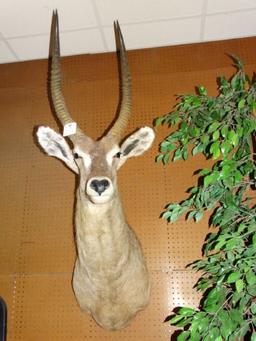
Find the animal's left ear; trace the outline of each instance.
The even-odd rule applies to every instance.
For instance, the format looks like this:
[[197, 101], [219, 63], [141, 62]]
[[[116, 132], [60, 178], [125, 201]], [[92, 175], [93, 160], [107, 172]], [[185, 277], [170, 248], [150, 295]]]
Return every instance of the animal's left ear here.
[[121, 160], [123, 159], [124, 161], [128, 158], [141, 155], [150, 148], [155, 137], [155, 135], [153, 129], [149, 127], [144, 127], [142, 128], [141, 128], [133, 134], [128, 137], [123, 143], [120, 150], [121, 154]]

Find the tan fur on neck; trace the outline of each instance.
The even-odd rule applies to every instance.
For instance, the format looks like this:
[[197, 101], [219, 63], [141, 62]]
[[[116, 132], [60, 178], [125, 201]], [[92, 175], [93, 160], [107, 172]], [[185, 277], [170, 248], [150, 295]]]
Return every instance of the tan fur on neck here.
[[123, 328], [128, 325], [136, 313], [147, 305], [149, 298], [149, 288], [148, 273], [139, 242], [134, 233], [128, 225], [125, 220], [122, 207], [119, 196], [117, 191], [110, 203], [101, 205], [94, 205], [81, 195], [78, 188], [77, 196], [76, 217], [76, 234], [78, 255], [75, 267], [73, 279], [73, 286], [77, 300], [81, 308], [91, 313], [98, 324], [107, 329], [112, 330]]

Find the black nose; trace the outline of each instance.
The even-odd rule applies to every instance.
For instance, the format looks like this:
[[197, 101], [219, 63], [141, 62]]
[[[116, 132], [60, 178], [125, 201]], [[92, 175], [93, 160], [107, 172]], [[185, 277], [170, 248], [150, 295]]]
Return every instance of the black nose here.
[[108, 180], [106, 179], [102, 179], [104, 180], [93, 180], [90, 185], [90, 187], [94, 190], [100, 195], [108, 188], [110, 184]]

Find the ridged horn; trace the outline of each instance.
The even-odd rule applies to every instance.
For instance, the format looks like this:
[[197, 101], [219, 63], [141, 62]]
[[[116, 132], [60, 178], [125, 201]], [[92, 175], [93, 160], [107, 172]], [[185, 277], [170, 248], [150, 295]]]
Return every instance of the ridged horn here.
[[[61, 75], [60, 58], [59, 35], [59, 28], [58, 15], [57, 10], [53, 11], [51, 27], [50, 46], [50, 63], [51, 61], [50, 70], [50, 85], [51, 97], [56, 114], [59, 120], [63, 126], [74, 121], [70, 115], [65, 102], [62, 91], [61, 84]], [[84, 134], [78, 126], [75, 134], [68, 137], [74, 142], [75, 139]]]
[[126, 50], [122, 33], [118, 21], [115, 21], [114, 24], [115, 35], [117, 52], [119, 56], [119, 63], [121, 87], [120, 96], [120, 108], [118, 117], [111, 129], [109, 130], [108, 135], [110, 135], [119, 141], [120, 141], [125, 130], [128, 124], [129, 119], [131, 114], [132, 100], [131, 81], [131, 77], [129, 68], [127, 58]]

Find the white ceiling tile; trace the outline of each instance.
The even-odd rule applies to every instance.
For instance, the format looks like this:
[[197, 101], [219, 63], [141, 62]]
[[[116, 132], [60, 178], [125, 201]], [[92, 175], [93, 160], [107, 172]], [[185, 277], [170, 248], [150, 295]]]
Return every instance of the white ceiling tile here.
[[9, 39], [8, 42], [19, 58], [19, 60], [29, 60], [46, 58], [48, 57], [49, 37], [47, 36], [36, 36], [34, 37], [28, 37]]
[[255, 26], [256, 18], [256, 11], [252, 11], [248, 12], [242, 12], [222, 14], [207, 16], [206, 18], [205, 25], [204, 40], [217, 40], [235, 38], [239, 37], [252, 36], [256, 35], [256, 24]]
[[72, 5], [70, 0], [53, 0], [55, 9], [58, 9], [60, 25], [60, 30], [64, 30], [79, 29], [93, 27], [97, 26], [97, 23], [95, 15], [92, 4], [90, 0], [72, 0]]
[[[77, 54], [90, 53], [95, 53], [100, 52], [104, 50], [104, 48], [102, 40], [101, 35], [98, 29], [88, 29], [84, 30], [67, 32], [61, 32], [60, 37], [60, 44], [61, 56], [73, 55]], [[49, 52], [49, 39], [48, 34], [44, 36], [39, 36], [16, 38], [9, 39], [8, 42], [19, 58], [19, 60], [24, 60], [43, 59], [48, 58]]]
[[[155, 23], [149, 23], [129, 25], [122, 25], [121, 27], [127, 49], [135, 49], [149, 47], [164, 46], [180, 44], [194, 42], [198, 42], [200, 38], [200, 28], [201, 20], [198, 18], [187, 18], [178, 20], [166, 21]], [[105, 28], [104, 31], [108, 46], [111, 51], [115, 50], [115, 43], [114, 36], [112, 28]]]
[[208, 14], [223, 12], [228, 12], [242, 10], [254, 8], [256, 8], [256, 0], [208, 0], [207, 11]]
[[10, 0], [6, 1], [0, 1], [0, 30], [5, 38], [21, 36], [28, 35], [45, 34], [50, 31], [50, 24], [52, 9], [51, 1], [47, 0]]
[[60, 24], [60, 30], [80, 29], [82, 28], [95, 27], [97, 24], [91, 1], [89, 0], [72, 0], [72, 6], [70, 0], [7, 0], [5, 1], [0, 1], [0, 30], [5, 38], [43, 34], [49, 34], [50, 30], [51, 17], [53, 9], [58, 9]]
[[0, 41], [0, 63], [5, 63], [17, 61], [16, 57], [14, 56], [12, 52], [5, 43], [4, 41]]
[[127, 1], [113, 0], [105, 1], [107, 0], [94, 0], [98, 10], [101, 22], [104, 25], [112, 25], [114, 20], [118, 20], [122, 23], [135, 23], [148, 21], [152, 21], [182, 17], [201, 15], [201, 13], [204, 0], [196, 0], [184, 2], [180, 0], [151, 0], [153, 1], [145, 0], [131, 0]]
[[61, 49], [61, 55], [70, 55], [91, 53], [95, 53], [104, 51], [104, 47], [101, 35], [99, 29], [86, 29], [86, 30], [67, 32], [62, 32], [60, 37], [61, 43], [60, 41]]

